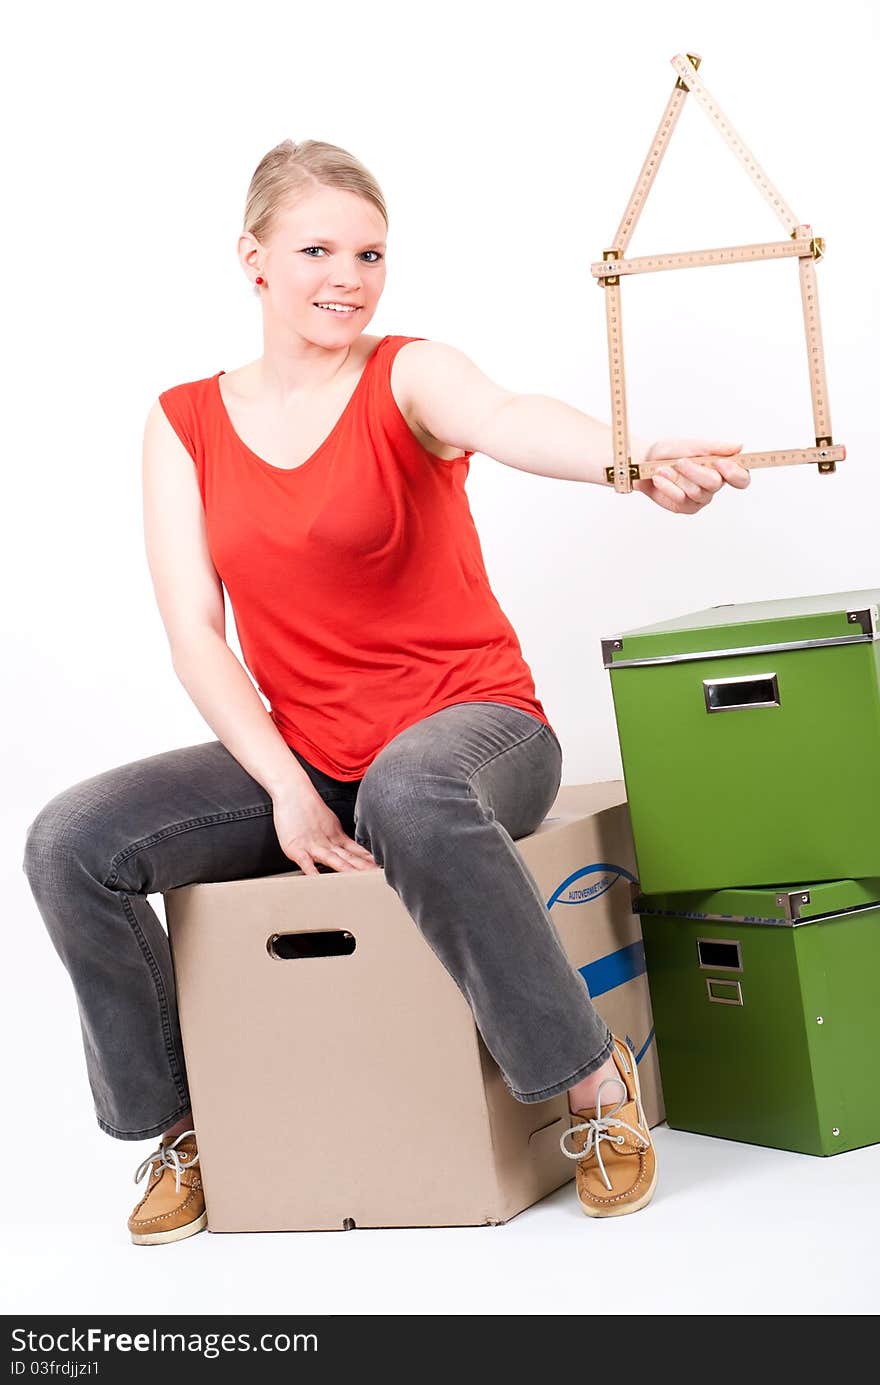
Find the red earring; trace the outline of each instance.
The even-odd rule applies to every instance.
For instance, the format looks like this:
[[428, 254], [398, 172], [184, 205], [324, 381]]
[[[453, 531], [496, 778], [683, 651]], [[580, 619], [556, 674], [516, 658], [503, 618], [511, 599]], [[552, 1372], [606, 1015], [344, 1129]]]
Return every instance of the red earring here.
[[259, 285], [263, 283], [264, 281], [262, 277], [262, 276], [257, 275], [259, 276], [256, 276], [255, 283]]

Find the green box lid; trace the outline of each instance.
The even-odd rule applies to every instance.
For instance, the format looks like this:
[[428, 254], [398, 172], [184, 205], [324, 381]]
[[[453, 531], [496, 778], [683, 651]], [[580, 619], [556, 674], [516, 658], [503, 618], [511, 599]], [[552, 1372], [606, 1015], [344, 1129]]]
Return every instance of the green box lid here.
[[866, 642], [878, 638], [878, 611], [880, 590], [870, 589], [860, 591], [785, 598], [771, 601], [722, 605], [625, 632], [602, 642], [604, 664], [610, 669], [635, 663], [677, 662], [686, 659], [814, 646], [818, 643], [843, 643]]
[[636, 884], [633, 888], [633, 912], [646, 916], [665, 915], [681, 918], [709, 919], [726, 922], [744, 922], [793, 926], [880, 904], [880, 878], [814, 882], [797, 885], [734, 887], [713, 891], [643, 895]]

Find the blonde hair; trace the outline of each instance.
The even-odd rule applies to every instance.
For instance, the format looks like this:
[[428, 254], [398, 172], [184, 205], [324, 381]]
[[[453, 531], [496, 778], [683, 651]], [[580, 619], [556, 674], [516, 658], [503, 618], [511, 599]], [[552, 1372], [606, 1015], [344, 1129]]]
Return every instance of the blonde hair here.
[[363, 197], [376, 207], [388, 226], [387, 208], [380, 187], [368, 169], [346, 150], [328, 142], [307, 140], [297, 144], [288, 138], [266, 152], [252, 175], [247, 195], [242, 230], [265, 242], [272, 233], [278, 213], [322, 186], [345, 190]]

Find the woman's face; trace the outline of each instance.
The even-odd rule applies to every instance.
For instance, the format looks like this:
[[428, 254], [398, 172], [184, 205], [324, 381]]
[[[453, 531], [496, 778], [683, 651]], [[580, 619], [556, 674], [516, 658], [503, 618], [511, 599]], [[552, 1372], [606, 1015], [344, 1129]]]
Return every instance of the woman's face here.
[[[268, 286], [261, 290], [264, 304], [278, 318], [308, 340], [333, 349], [347, 344], [363, 332], [375, 311], [385, 283], [386, 224], [379, 210], [368, 199], [344, 190], [322, 188], [279, 215], [272, 235], [259, 252], [253, 239], [246, 259], [252, 268], [258, 266]], [[352, 305], [353, 311], [334, 311], [317, 303]]]

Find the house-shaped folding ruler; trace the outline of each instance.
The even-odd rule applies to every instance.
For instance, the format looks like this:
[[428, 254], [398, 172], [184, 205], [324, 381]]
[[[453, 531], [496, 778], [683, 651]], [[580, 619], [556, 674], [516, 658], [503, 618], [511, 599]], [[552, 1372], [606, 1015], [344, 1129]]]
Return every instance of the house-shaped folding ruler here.
[[[694, 53], [673, 56], [671, 63], [679, 75], [611, 247], [603, 251], [603, 260], [590, 265], [592, 274], [604, 289], [611, 384], [612, 428], [614, 464], [606, 469], [606, 478], [620, 492], [632, 492], [634, 480], [649, 477], [661, 463], [634, 465], [630, 456], [623, 355], [621, 309], [621, 280], [624, 276], [654, 271], [785, 257], [797, 257], [803, 308], [816, 447], [737, 454], [737, 461], [749, 469], [805, 463], [816, 464], [820, 473], [833, 473], [846, 455], [845, 445], [833, 445], [818, 302], [815, 263], [824, 253], [824, 240], [813, 235], [810, 224], [800, 222], [743, 143], [696, 73], [702, 59]], [[746, 169], [786, 229], [789, 240], [631, 258], [625, 258], [626, 250], [689, 92], [693, 95]]]

